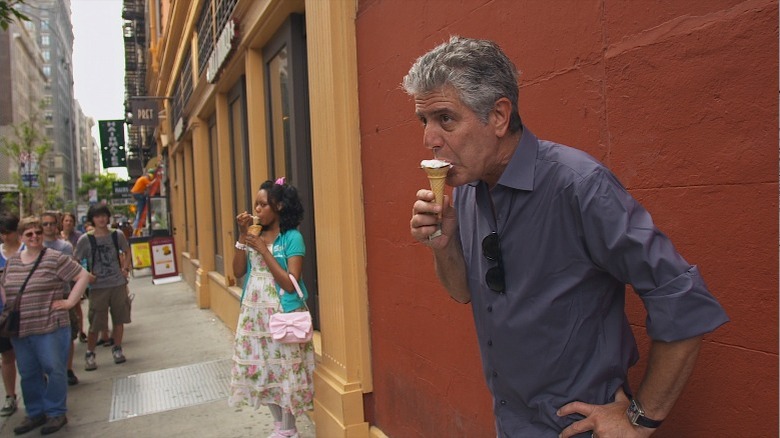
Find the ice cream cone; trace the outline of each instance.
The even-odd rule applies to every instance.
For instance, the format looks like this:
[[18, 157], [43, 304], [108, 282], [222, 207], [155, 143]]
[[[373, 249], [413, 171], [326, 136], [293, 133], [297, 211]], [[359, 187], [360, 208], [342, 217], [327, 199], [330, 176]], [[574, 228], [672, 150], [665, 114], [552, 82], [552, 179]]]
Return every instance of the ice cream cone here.
[[[421, 167], [426, 173], [428, 177], [431, 189], [434, 194], [435, 202], [442, 206], [443, 211], [444, 195], [444, 190], [446, 178], [449, 171], [452, 166], [449, 162], [433, 159], [435, 160], [423, 160], [421, 163]], [[441, 227], [439, 224], [439, 229], [429, 236], [429, 240], [435, 238], [441, 235]], [[441, 210], [437, 215], [440, 221], [442, 217]]]
[[[428, 177], [431, 189], [434, 194], [436, 203], [443, 206], [444, 200], [444, 194], [445, 182], [449, 167], [431, 168], [425, 167], [424, 169]], [[439, 212], [439, 218], [441, 218], [441, 212]]]
[[253, 221], [253, 225], [249, 226], [248, 229], [247, 233], [255, 236], [259, 236], [262, 230], [262, 226], [259, 223], [259, 217], [256, 216], [252, 216]]

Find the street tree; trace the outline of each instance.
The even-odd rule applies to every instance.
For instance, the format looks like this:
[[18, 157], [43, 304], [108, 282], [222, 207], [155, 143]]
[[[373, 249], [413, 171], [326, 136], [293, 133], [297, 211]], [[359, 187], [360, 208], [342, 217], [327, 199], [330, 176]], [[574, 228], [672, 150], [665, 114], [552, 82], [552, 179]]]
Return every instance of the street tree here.
[[18, 191], [3, 198], [3, 202], [8, 209], [22, 216], [38, 214], [46, 210], [58, 210], [66, 207], [62, 195], [62, 187], [55, 182], [49, 180], [48, 157], [52, 149], [52, 141], [45, 135], [37, 113], [33, 113], [28, 120], [12, 125], [12, 132], [7, 135], [0, 137], [0, 154], [5, 156], [15, 164], [15, 170], [11, 174], [12, 181], [17, 185]]
[[[82, 174], [80, 185], [77, 192], [80, 202], [87, 204], [93, 203], [93, 201], [111, 203], [113, 196], [113, 186], [115, 182], [119, 182], [126, 183], [114, 173], [102, 173], [100, 174]], [[121, 205], [112, 206], [113, 213], [127, 216], [129, 213], [127, 206]], [[96, 199], [91, 199], [91, 190], [95, 190], [96, 195]]]
[[15, 6], [25, 4], [25, 0], [0, 0], [0, 28], [3, 30], [7, 30], [11, 22], [16, 21], [29, 21], [29, 17], [20, 12]]

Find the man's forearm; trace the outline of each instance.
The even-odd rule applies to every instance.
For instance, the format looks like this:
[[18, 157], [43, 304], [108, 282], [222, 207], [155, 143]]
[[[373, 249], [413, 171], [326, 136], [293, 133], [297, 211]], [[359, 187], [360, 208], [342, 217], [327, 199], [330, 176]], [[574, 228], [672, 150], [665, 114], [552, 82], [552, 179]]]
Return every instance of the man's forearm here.
[[638, 391], [634, 397], [642, 404], [648, 418], [659, 420], [665, 419], [671, 410], [687, 382], [693, 370], [701, 344], [701, 336], [673, 342], [653, 341], [650, 351], [647, 371]]
[[459, 241], [451, 242], [447, 248], [438, 251], [434, 251], [434, 262], [437, 276], [442, 284], [454, 300], [463, 303], [468, 303], [470, 300], [470, 292], [467, 279], [465, 261], [462, 254]]

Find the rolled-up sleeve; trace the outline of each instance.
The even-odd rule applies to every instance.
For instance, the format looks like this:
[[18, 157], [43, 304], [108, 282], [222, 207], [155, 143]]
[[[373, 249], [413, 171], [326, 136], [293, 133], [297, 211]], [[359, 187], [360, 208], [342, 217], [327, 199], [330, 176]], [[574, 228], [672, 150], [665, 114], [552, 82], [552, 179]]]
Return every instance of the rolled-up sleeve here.
[[648, 335], [655, 340], [670, 342], [690, 338], [711, 332], [729, 320], [722, 307], [709, 291], [696, 266], [692, 266], [689, 270], [663, 285], [640, 296], [648, 313], [646, 321]]
[[624, 283], [631, 284], [643, 302], [647, 312], [646, 320], [648, 335], [655, 340], [669, 342], [685, 339], [709, 333], [728, 321], [725, 311], [708, 289], [696, 266], [691, 265], [677, 252], [669, 239], [655, 226], [650, 215], [620, 184], [609, 172], [597, 171], [582, 180], [578, 194], [578, 203], [581, 215], [584, 239], [591, 257], [596, 264]]

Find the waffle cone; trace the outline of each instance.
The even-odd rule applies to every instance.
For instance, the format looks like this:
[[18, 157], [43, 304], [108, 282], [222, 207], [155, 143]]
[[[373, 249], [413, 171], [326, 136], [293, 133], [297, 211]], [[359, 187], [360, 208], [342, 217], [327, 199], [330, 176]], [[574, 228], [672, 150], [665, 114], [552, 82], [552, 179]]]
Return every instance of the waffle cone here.
[[433, 191], [435, 198], [435, 202], [443, 206], [444, 200], [444, 190], [446, 177], [450, 168], [448, 167], [443, 167], [439, 168], [423, 168], [425, 171], [428, 177], [431, 189]]

